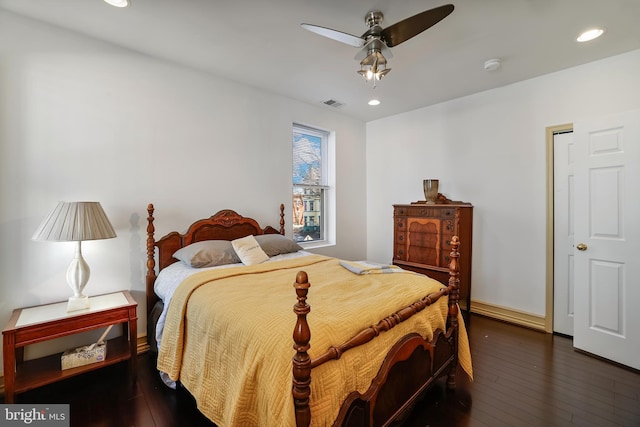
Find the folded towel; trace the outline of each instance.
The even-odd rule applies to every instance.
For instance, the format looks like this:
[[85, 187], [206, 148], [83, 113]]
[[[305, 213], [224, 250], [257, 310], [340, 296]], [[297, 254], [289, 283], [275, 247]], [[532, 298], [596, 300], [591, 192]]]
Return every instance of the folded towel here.
[[382, 274], [390, 273], [405, 272], [400, 267], [393, 265], [376, 263], [368, 261], [347, 261], [341, 260], [340, 265], [353, 273], [362, 275], [367, 274], [377, 274], [384, 273]]

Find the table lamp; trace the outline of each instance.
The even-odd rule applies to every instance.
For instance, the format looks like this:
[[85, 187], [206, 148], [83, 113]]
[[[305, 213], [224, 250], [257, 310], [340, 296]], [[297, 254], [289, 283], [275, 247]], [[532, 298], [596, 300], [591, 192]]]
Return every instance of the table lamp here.
[[90, 268], [82, 256], [81, 249], [81, 242], [85, 240], [94, 240], [112, 238], [117, 237], [115, 232], [99, 202], [59, 202], [57, 206], [49, 213], [33, 236], [32, 240], [51, 241], [76, 241], [75, 255], [67, 271], [66, 279], [74, 294], [69, 298], [67, 308], [68, 312], [89, 308], [88, 296], [82, 294], [90, 275]]

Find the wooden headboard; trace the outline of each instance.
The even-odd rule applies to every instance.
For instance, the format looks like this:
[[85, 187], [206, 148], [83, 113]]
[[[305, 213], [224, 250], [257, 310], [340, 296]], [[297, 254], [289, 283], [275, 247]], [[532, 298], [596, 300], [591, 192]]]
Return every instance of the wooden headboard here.
[[151, 311], [158, 298], [154, 291], [154, 284], [157, 277], [156, 271], [156, 247], [158, 271], [178, 261], [172, 255], [179, 249], [196, 242], [208, 240], [232, 240], [250, 235], [273, 234], [285, 235], [284, 204], [280, 204], [280, 226], [279, 231], [270, 226], [263, 228], [254, 219], [242, 216], [232, 210], [222, 210], [207, 219], [201, 219], [193, 223], [184, 234], [173, 231], [156, 241], [154, 236], [155, 228], [153, 223], [155, 219], [153, 215], [155, 210], [153, 204], [149, 204], [147, 208], [148, 213], [147, 238], [147, 267], [146, 284], [147, 314]]

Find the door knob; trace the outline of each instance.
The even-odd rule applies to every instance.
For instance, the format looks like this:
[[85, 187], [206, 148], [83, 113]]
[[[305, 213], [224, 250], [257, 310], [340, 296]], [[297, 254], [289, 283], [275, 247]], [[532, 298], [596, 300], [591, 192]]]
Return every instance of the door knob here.
[[579, 251], [586, 251], [588, 247], [587, 246], [587, 245], [583, 243], [579, 243], [576, 247]]

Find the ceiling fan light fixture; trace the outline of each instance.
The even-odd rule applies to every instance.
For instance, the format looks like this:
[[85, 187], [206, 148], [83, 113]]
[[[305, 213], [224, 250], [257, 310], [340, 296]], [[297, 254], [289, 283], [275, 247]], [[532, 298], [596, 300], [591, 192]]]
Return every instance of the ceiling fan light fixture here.
[[361, 69], [356, 72], [363, 76], [367, 82], [372, 81], [375, 89], [376, 80], [380, 80], [392, 69], [386, 67], [387, 61], [380, 51], [374, 50], [360, 62]]
[[375, 88], [375, 82], [380, 80], [390, 72], [392, 68], [376, 69], [368, 68], [370, 69], [361, 69], [356, 72], [365, 78], [366, 82], [373, 81]]
[[387, 73], [391, 71], [391, 68], [386, 68], [376, 73], [376, 78], [379, 80], [381, 80]]
[[373, 72], [369, 69], [362, 69], [357, 71], [357, 73], [361, 75], [364, 79], [368, 81], [372, 79], [374, 75], [373, 76]]

